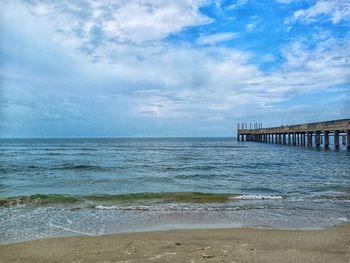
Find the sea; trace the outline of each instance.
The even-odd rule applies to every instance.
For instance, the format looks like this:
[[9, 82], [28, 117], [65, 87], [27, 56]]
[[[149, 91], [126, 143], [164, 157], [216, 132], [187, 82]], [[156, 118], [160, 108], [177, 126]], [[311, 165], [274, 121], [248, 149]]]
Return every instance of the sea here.
[[117, 233], [175, 229], [242, 227], [281, 229], [323, 229], [350, 222], [350, 153], [342, 144], [340, 149], [282, 145], [253, 142], [238, 142], [234, 138], [99, 138], [95, 139], [0, 139], [0, 244], [6, 244], [42, 238], [81, 235], [92, 236]]

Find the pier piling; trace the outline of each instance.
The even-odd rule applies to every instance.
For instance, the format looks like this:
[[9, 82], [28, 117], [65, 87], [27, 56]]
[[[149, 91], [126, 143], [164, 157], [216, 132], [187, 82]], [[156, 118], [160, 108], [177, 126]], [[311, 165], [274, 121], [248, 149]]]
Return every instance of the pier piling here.
[[335, 131], [334, 134], [334, 144], [335, 148], [339, 148], [339, 131]]
[[313, 136], [312, 132], [308, 132], [308, 146], [312, 146], [312, 136]]
[[329, 148], [329, 131], [325, 131], [324, 136], [325, 136], [325, 140], [323, 141], [325, 141], [324, 146], [325, 148]]
[[316, 131], [315, 136], [315, 141], [316, 147], [319, 147], [320, 145], [320, 131]]
[[301, 136], [301, 145], [304, 146], [305, 146], [305, 133], [302, 133]]

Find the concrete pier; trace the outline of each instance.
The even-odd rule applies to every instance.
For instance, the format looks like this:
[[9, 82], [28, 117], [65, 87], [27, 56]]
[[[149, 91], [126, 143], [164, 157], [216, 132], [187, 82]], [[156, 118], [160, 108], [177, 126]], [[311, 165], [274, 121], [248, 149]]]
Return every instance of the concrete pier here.
[[262, 128], [262, 124], [254, 125], [255, 129], [247, 129], [248, 125], [246, 124], [237, 124], [237, 141], [255, 141], [268, 143], [293, 145], [300, 146], [311, 146], [315, 143], [316, 147], [320, 147], [322, 145], [326, 148], [330, 148], [330, 137], [334, 136], [333, 143], [335, 148], [340, 148], [340, 136], [342, 139], [342, 144], [346, 145], [347, 149], [350, 149], [350, 119], [343, 119], [339, 120], [336, 120], [320, 122], [281, 126], [280, 127]]

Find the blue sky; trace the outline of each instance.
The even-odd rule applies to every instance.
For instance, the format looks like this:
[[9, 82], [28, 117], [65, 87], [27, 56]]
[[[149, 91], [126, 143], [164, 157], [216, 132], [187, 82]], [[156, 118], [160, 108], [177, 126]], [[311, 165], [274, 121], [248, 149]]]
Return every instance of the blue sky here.
[[264, 126], [271, 126], [350, 117], [350, 0], [272, 0], [268, 1], [248, 0], [229, 1], [191, 0], [164, 1], [148, 0], [60, 0], [1, 0], [0, 5], [0, 137], [68, 137], [161, 136], [234, 136], [237, 122], [262, 122]]

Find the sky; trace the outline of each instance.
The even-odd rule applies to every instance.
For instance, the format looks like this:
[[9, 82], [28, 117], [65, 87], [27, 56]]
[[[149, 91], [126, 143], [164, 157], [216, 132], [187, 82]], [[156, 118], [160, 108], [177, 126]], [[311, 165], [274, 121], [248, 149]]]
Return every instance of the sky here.
[[266, 127], [335, 119], [350, 118], [350, 0], [236, 0], [230, 1], [208, 0], [0, 0], [0, 137], [84, 137], [235, 136], [237, 123], [262, 123]]

